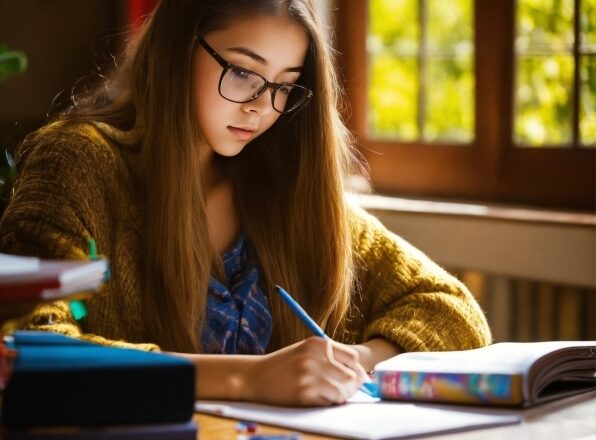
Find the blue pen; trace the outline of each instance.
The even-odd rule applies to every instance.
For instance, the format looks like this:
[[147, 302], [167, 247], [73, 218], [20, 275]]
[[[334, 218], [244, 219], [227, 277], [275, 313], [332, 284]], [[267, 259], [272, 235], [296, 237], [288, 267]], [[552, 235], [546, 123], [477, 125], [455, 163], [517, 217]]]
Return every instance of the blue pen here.
[[[276, 285], [276, 291], [284, 301], [292, 310], [307, 326], [315, 335], [323, 338], [330, 339], [319, 326], [306, 312], [292, 297], [289, 293], [280, 286]], [[363, 383], [359, 390], [363, 391], [366, 394], [372, 397], [378, 397], [379, 395], [377, 385], [368, 380], [367, 382]]]

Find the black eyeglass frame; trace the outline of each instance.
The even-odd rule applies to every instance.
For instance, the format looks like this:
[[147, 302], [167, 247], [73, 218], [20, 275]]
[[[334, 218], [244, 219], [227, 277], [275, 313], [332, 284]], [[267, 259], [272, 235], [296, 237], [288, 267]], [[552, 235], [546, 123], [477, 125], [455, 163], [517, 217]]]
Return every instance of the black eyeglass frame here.
[[[221, 97], [231, 102], [240, 103], [245, 103], [250, 102], [260, 97], [268, 88], [272, 89], [271, 102], [273, 109], [279, 113], [283, 114], [287, 114], [295, 112], [305, 107], [313, 96], [313, 92], [309, 89], [300, 85], [292, 83], [277, 83], [271, 82], [261, 75], [253, 71], [241, 67], [231, 63], [226, 60], [219, 54], [202, 38], [197, 37], [198, 40], [201, 45], [218, 63], [223, 68], [218, 85], [218, 91]], [[264, 85], [250, 98], [246, 100], [239, 101], [228, 98], [221, 93], [221, 88], [224, 77], [230, 69], [238, 70], [259, 77], [264, 81]], [[289, 110], [281, 111], [276, 108], [274, 103], [277, 92], [284, 87], [289, 87], [303, 89], [306, 93], [306, 97], [297, 105]]]

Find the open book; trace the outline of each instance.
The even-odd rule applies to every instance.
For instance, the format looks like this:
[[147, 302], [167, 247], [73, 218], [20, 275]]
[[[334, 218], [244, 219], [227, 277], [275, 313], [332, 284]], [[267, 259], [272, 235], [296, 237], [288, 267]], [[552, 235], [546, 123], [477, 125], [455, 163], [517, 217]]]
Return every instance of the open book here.
[[375, 380], [379, 387], [380, 397], [387, 400], [425, 401], [514, 406], [529, 406], [587, 391], [596, 389], [596, 341], [553, 341], [549, 342], [515, 343], [509, 342], [498, 343], [482, 348], [466, 351], [405, 353], [380, 363], [375, 366]]
[[105, 279], [108, 271], [108, 263], [106, 259], [94, 260], [42, 260], [32, 257], [24, 257], [0, 253], [0, 303], [5, 302], [58, 299], [82, 291], [96, 290]]

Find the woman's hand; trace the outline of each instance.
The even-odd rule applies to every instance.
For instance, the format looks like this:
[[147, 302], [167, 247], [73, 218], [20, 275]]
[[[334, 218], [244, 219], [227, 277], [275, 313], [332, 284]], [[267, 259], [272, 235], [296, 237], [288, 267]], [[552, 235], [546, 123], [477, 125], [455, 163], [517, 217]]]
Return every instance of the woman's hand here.
[[360, 364], [358, 352], [350, 346], [319, 337], [312, 337], [266, 355], [211, 355], [172, 353], [190, 360], [196, 366], [196, 399], [211, 400], [240, 400], [292, 406], [320, 406], [343, 403], [354, 394], [366, 378], [366, 373]]
[[246, 381], [246, 400], [285, 405], [306, 406], [318, 406], [344, 403], [354, 394], [366, 378], [366, 373], [359, 362], [359, 355], [352, 347], [319, 337], [312, 337], [261, 357], [247, 370]]

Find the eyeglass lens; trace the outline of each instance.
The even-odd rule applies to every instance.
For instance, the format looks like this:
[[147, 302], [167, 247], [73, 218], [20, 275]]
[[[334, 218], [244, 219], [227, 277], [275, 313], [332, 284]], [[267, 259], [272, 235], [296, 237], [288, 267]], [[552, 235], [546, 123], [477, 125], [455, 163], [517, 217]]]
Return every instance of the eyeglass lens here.
[[[233, 67], [229, 67], [221, 79], [220, 86], [220, 92], [222, 96], [229, 100], [240, 103], [247, 102], [257, 98], [264, 90], [267, 84], [262, 77], [252, 72], [246, 70]], [[299, 107], [308, 99], [309, 91], [298, 86], [284, 85], [280, 87], [272, 90], [273, 102], [273, 106], [278, 112], [285, 113], [289, 112]]]

